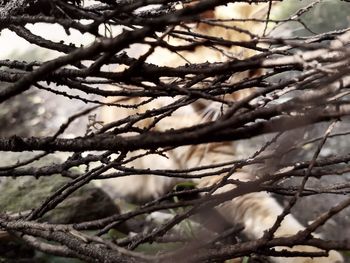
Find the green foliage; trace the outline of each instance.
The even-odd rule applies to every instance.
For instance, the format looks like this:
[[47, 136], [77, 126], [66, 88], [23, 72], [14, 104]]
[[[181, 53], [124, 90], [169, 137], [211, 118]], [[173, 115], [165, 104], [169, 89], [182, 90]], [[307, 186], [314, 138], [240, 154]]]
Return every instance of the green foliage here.
[[153, 242], [152, 244], [148, 243], [145, 243], [138, 246], [135, 250], [135, 251], [139, 252], [143, 252], [143, 253], [152, 255], [162, 252], [168, 252], [173, 251], [182, 247], [183, 244], [179, 242], [169, 242], [165, 243]]
[[78, 259], [77, 259], [62, 257], [54, 256], [50, 255], [40, 252], [36, 252], [35, 262], [46, 263], [82, 263], [84, 262]]
[[121, 232], [116, 229], [110, 229], [107, 234], [108, 238], [112, 240], [116, 240], [122, 238], [127, 237], [127, 235]]
[[[329, 0], [327, 1], [322, 1], [303, 14], [302, 14], [300, 18], [313, 32], [317, 33], [321, 33], [329, 31], [334, 30], [342, 29], [348, 27], [350, 23], [350, 3], [338, 0]], [[288, 0], [283, 2], [277, 12], [275, 12], [274, 18], [279, 19], [285, 19], [296, 13], [299, 9], [311, 4], [315, 0], [306, 0], [298, 1], [292, 0]], [[310, 32], [305, 29], [301, 24], [294, 22], [292, 27], [294, 28], [294, 35], [303, 36], [310, 35]]]

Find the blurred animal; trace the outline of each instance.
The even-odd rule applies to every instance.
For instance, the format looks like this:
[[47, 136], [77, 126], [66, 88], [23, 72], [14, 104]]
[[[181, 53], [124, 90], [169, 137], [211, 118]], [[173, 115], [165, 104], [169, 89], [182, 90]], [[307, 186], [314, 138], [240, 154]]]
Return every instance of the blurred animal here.
[[[239, 22], [226, 20], [234, 18], [239, 19], [259, 18], [263, 19], [266, 15], [267, 9], [267, 4], [259, 4], [236, 3], [218, 7], [201, 15], [203, 19], [222, 19], [221, 25], [216, 25], [212, 20], [208, 23], [187, 24], [188, 30], [202, 35], [211, 36], [233, 41], [249, 41], [254, 37], [262, 34], [265, 24], [251, 21]], [[134, 168], [164, 170], [186, 169], [232, 161], [236, 155], [232, 143], [225, 142], [179, 147], [165, 153], [167, 157], [156, 154], [147, 155], [132, 162]], [[274, 223], [278, 215], [282, 213], [283, 209], [267, 192], [258, 192], [240, 196], [224, 203], [216, 208], [223, 217], [229, 222], [235, 223], [239, 222], [245, 225], [244, 233], [251, 239], [256, 239], [262, 236], [265, 230], [269, 229]], [[153, 53], [147, 58], [146, 62], [162, 66], [176, 67], [185, 65], [189, 63], [210, 63], [223, 62], [234, 59], [245, 59], [257, 54], [255, 50], [232, 45], [232, 47], [217, 47], [199, 46], [193, 51], [172, 52], [165, 48], [157, 47]], [[159, 176], [151, 175], [133, 175], [103, 181], [121, 196], [137, 202], [144, 202], [158, 197], [170, 190], [180, 179]], [[190, 105], [184, 106], [157, 122], [152, 129], [158, 131], [188, 127], [201, 123], [216, 120], [224, 112], [226, 106], [218, 102], [198, 100]], [[125, 117], [168, 106], [179, 98], [166, 98], [162, 97], [135, 109], [128, 109], [105, 107], [102, 112], [102, 120], [107, 123], [125, 118]], [[284, 262], [303, 263], [310, 262], [328, 263], [343, 262], [342, 256], [337, 251], [330, 251], [328, 257], [308, 258], [271, 258], [275, 262]], [[292, 235], [305, 228], [291, 215], [287, 215], [274, 235], [280, 237]], [[223, 98], [227, 101], [237, 101], [247, 96], [252, 91], [248, 89], [228, 94]], [[255, 180], [255, 176], [250, 172], [242, 170], [233, 174], [229, 178], [243, 181]], [[222, 176], [209, 176], [197, 181], [199, 187], [210, 186], [222, 180]], [[260, 73], [246, 71], [232, 75], [228, 82], [234, 83]], [[165, 37], [166, 41], [173, 46], [185, 45], [189, 43], [187, 40], [174, 37]], [[140, 128], [146, 128], [153, 124], [154, 118], [149, 118], [133, 125]], [[287, 250], [300, 251], [322, 251], [316, 248], [308, 246], [296, 246]], [[231, 184], [227, 184], [219, 189], [214, 193], [222, 193], [236, 187]], [[129, 99], [129, 104], [137, 104], [143, 100], [139, 98]]]

